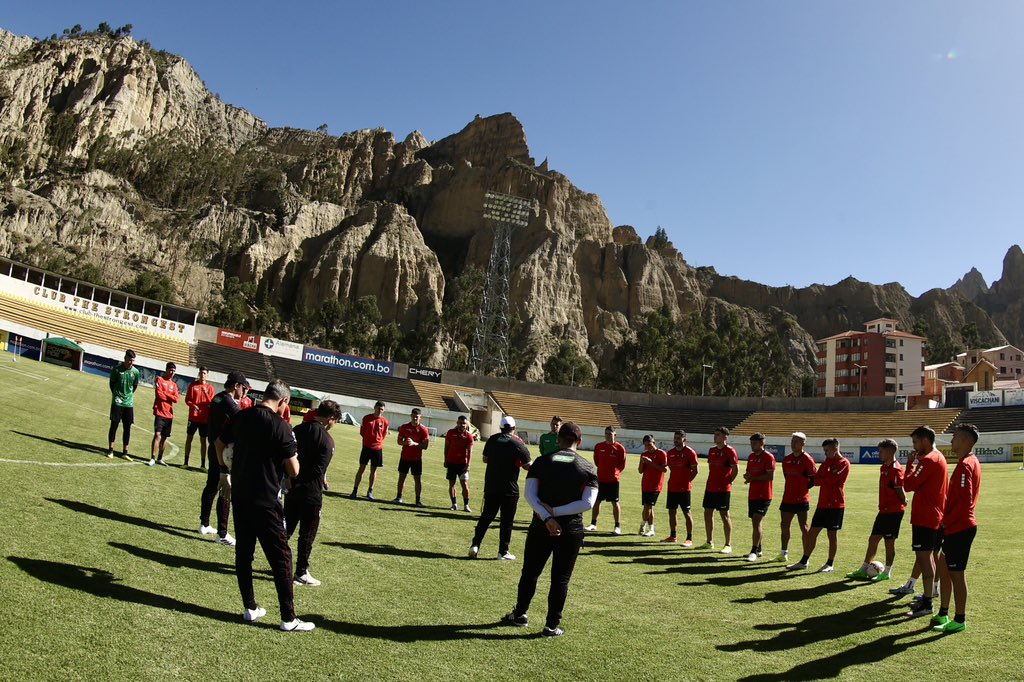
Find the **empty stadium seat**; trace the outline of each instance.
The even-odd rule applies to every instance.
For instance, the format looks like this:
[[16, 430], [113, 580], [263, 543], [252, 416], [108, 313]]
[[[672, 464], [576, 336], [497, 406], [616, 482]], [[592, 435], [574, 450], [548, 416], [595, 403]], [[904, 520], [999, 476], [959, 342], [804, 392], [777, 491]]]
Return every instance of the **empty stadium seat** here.
[[626, 428], [647, 431], [673, 431], [680, 429], [693, 433], [711, 434], [717, 427], [724, 426], [732, 430], [742, 421], [750, 415], [751, 411], [734, 411], [690, 409], [617, 404], [613, 408], [622, 426]]
[[517, 419], [547, 422], [556, 414], [564, 420], [587, 426], [602, 427], [610, 425], [618, 427], [620, 423], [610, 404], [521, 394], [499, 391], [489, 392], [503, 411]]
[[938, 434], [946, 431], [957, 419], [961, 412], [959, 408], [926, 410], [869, 412], [780, 412], [756, 411], [733, 429], [735, 434], [745, 436], [758, 432], [771, 436], [787, 436], [796, 431], [804, 432], [812, 440], [834, 437], [839, 438], [906, 438], [917, 426], [930, 425]]
[[[995, 407], [991, 408], [984, 408], [968, 409], [961, 413], [956, 421], [974, 424], [982, 434], [989, 432], [1024, 431], [1024, 407]], [[952, 425], [946, 431], [952, 432]]]
[[279, 378], [294, 386], [299, 386], [331, 393], [337, 395], [373, 400], [381, 400], [390, 403], [421, 407], [425, 406], [412, 383], [407, 379], [402, 379], [346, 370], [278, 357], [272, 357], [270, 362], [275, 378]]

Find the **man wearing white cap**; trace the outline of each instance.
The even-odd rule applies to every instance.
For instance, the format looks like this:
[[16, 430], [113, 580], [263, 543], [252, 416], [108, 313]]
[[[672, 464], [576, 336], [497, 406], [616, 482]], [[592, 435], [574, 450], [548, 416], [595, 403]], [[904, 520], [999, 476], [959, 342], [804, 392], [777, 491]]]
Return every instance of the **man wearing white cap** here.
[[793, 432], [791, 440], [791, 452], [782, 459], [782, 466], [785, 482], [783, 498], [780, 505], [781, 525], [781, 550], [775, 561], [787, 561], [792, 519], [796, 514], [801, 532], [801, 544], [809, 529], [808, 521], [809, 501], [809, 488], [814, 485], [814, 477], [816, 473], [816, 466], [812, 457], [804, 451], [807, 436], [801, 432]]
[[500, 422], [500, 432], [489, 437], [483, 449], [483, 461], [486, 466], [483, 506], [468, 555], [472, 558], [477, 558], [485, 534], [496, 515], [500, 514], [498, 558], [502, 560], [513, 560], [517, 558], [509, 552], [512, 530], [519, 499], [519, 487], [518, 482], [520, 469], [529, 469], [531, 462], [529, 450], [515, 433], [516, 423], [513, 417], [506, 415]]

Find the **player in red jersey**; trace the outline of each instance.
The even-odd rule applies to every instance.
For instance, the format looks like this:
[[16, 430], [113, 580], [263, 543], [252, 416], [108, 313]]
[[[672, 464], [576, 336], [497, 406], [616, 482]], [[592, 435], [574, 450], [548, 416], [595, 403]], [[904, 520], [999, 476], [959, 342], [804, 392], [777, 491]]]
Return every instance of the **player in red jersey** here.
[[654, 507], [663, 488], [667, 466], [667, 453], [658, 447], [653, 435], [648, 434], [643, 437], [643, 443], [645, 450], [641, 455], [639, 463], [638, 471], [642, 476], [641, 484], [643, 509], [642, 516], [643, 522], [640, 528], [639, 535], [653, 537], [655, 532]]
[[154, 435], [151, 447], [151, 458], [148, 464], [151, 468], [154, 464], [166, 465], [164, 454], [167, 440], [171, 434], [174, 412], [174, 405], [179, 401], [180, 393], [179, 388], [174, 379], [176, 371], [176, 365], [172, 362], [168, 362], [163, 376], [156, 377], [154, 382], [155, 396], [153, 409], [154, 415]]
[[706, 543], [697, 549], [714, 549], [714, 511], [718, 510], [722, 519], [726, 543], [720, 553], [731, 554], [732, 550], [731, 544], [732, 526], [729, 512], [732, 483], [738, 475], [738, 455], [735, 449], [727, 444], [729, 428], [722, 426], [716, 429], [714, 433], [715, 446], [708, 451], [708, 463], [709, 471], [703, 503], [706, 537]]
[[[906, 497], [903, 487], [903, 470], [897, 458], [898, 445], [893, 439], [883, 439], [878, 445], [880, 458], [882, 463], [880, 472], [878, 513], [875, 518], [863, 564], [860, 568], [846, 575], [849, 579], [870, 580], [878, 582], [890, 579], [896, 552], [895, 544], [906, 508]], [[873, 577], [869, 576], [867, 572], [869, 565], [875, 558], [879, 544], [884, 538], [886, 557], [884, 570]]]
[[744, 482], [749, 485], [748, 498], [748, 516], [752, 522], [752, 546], [746, 560], [752, 562], [762, 555], [763, 519], [767, 513], [773, 497], [773, 482], [776, 464], [774, 455], [764, 449], [765, 436], [761, 433], [755, 433], [750, 438], [752, 451], [747, 460]]
[[670, 542], [677, 542], [677, 509], [682, 508], [686, 524], [686, 540], [681, 544], [685, 547], [693, 547], [692, 537], [693, 523], [691, 508], [692, 482], [698, 473], [698, 460], [697, 453], [686, 445], [686, 432], [678, 429], [674, 434], [674, 447], [667, 452], [668, 464], [670, 475], [668, 485], [667, 504], [670, 526], [670, 535], [663, 541]]
[[809, 490], [814, 484], [814, 477], [817, 469], [813, 458], [804, 451], [807, 436], [801, 432], [793, 432], [791, 440], [791, 453], [784, 457], [781, 464], [785, 481], [784, 494], [780, 505], [781, 529], [781, 549], [774, 561], [788, 562], [788, 548], [791, 535], [792, 518], [796, 515], [801, 531], [801, 546], [809, 530], [808, 517], [810, 495]]
[[[980, 435], [975, 425], [960, 423], [953, 428], [952, 449], [959, 459], [948, 485], [943, 521], [944, 532], [940, 567], [941, 593], [939, 614], [931, 620], [935, 630], [947, 633], [961, 632], [966, 629], [966, 610], [968, 591], [965, 573], [972, 544], [977, 532], [977, 524], [975, 513], [980, 491], [982, 474], [979, 461], [973, 450]], [[951, 595], [956, 602], [955, 619], [949, 620], [948, 613]]]
[[810, 557], [816, 545], [817, 538], [823, 528], [827, 530], [829, 549], [828, 559], [818, 572], [823, 573], [832, 573], [838, 548], [838, 531], [842, 528], [845, 509], [845, 484], [850, 472], [850, 462], [841, 454], [839, 440], [831, 437], [822, 443], [826, 458], [817, 471], [814, 482], [819, 488], [817, 508], [811, 522], [811, 527], [805, 537], [803, 555], [800, 561], [787, 567], [788, 570], [803, 570], [807, 568]]
[[216, 392], [212, 384], [207, 381], [208, 368], [200, 366], [197, 380], [190, 384], [187, 390], [185, 402], [189, 409], [186, 444], [185, 443], [184, 466], [188, 466], [194, 434], [198, 431], [200, 439], [201, 468], [206, 469], [206, 461], [208, 426], [209, 408]]
[[360, 434], [362, 438], [362, 447], [359, 460], [359, 465], [350, 497], [354, 500], [358, 494], [358, 489], [367, 464], [371, 467], [366, 498], [374, 501], [373, 490], [376, 481], [377, 471], [383, 464], [383, 446], [389, 431], [389, 422], [384, 415], [385, 403], [381, 401], [377, 401], [374, 406], [374, 412], [364, 416], [360, 429]]
[[405, 479], [410, 472], [413, 476], [415, 485], [416, 507], [425, 507], [421, 500], [422, 484], [421, 478], [422, 472], [422, 461], [423, 451], [429, 446], [429, 430], [421, 424], [421, 412], [418, 408], [411, 411], [411, 421], [399, 427], [398, 436], [398, 442], [402, 447], [398, 469], [399, 475], [396, 498], [392, 501], [402, 505]]
[[589, 531], [597, 531], [597, 522], [602, 501], [609, 501], [612, 505], [614, 520], [614, 534], [621, 535], [621, 523], [620, 486], [621, 474], [626, 465], [626, 452], [624, 446], [616, 441], [616, 433], [613, 425], [605, 428], [605, 440], [594, 447], [594, 461], [598, 476], [598, 489], [597, 500], [593, 508], [591, 523], [584, 530]]
[[472, 513], [469, 502], [470, 496], [470, 490], [468, 485], [470, 465], [474, 438], [469, 429], [468, 418], [464, 415], [459, 415], [456, 426], [445, 434], [445, 456], [446, 478], [449, 483], [449, 494], [451, 501], [451, 510], [455, 512], [458, 508], [456, 501], [455, 482], [458, 479], [461, 483], [465, 512]]
[[932, 597], [936, 573], [937, 554], [941, 548], [941, 526], [948, 485], [947, 463], [944, 455], [934, 447], [935, 431], [927, 426], [920, 426], [912, 433], [913, 449], [908, 457], [907, 469], [904, 481], [904, 490], [915, 493], [911, 507], [912, 548], [915, 552], [918, 566], [921, 570], [924, 594], [912, 607], [907, 615], [912, 618], [932, 615]]

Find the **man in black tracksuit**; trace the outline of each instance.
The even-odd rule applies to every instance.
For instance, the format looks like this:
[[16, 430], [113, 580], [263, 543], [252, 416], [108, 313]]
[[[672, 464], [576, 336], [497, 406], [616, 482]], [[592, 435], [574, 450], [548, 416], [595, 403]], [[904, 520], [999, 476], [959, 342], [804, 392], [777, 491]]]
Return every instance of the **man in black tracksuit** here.
[[[228, 374], [224, 390], [216, 395], [210, 405], [208, 423], [208, 458], [209, 464], [207, 481], [201, 495], [200, 534], [217, 534], [219, 543], [230, 546], [235, 544], [235, 540], [228, 532], [228, 524], [231, 498], [218, 494], [221, 473], [227, 474], [227, 470], [221, 468], [216, 451], [215, 444], [225, 426], [240, 409], [239, 401], [250, 385], [242, 372], [235, 370]], [[215, 531], [210, 525], [210, 517], [215, 497], [217, 504], [217, 527]]]
[[584, 537], [582, 513], [591, 509], [596, 501], [598, 485], [595, 467], [575, 452], [582, 441], [581, 431], [575, 423], [563, 423], [557, 433], [560, 450], [534, 459], [527, 476], [525, 498], [535, 513], [526, 540], [522, 572], [518, 587], [518, 599], [515, 607], [502, 621], [517, 626], [528, 626], [527, 612], [536, 590], [536, 583], [549, 557], [553, 557], [546, 623], [541, 634], [548, 637], [564, 635], [564, 630], [559, 627], [571, 577]]
[[315, 409], [316, 417], [313, 421], [305, 421], [294, 428], [300, 468], [298, 476], [290, 480], [290, 489], [285, 497], [284, 512], [287, 533], [289, 540], [298, 526], [299, 532], [294, 582], [301, 585], [316, 586], [322, 584], [309, 573], [309, 559], [320, 521], [326, 472], [333, 456], [335, 444], [328, 432], [341, 418], [341, 408], [334, 400], [325, 400]]
[[486, 465], [485, 476], [484, 502], [480, 518], [477, 524], [469, 553], [470, 558], [476, 558], [485, 535], [496, 515], [500, 512], [498, 559], [513, 560], [517, 558], [508, 551], [519, 498], [518, 478], [520, 469], [530, 469], [531, 459], [528, 448], [515, 433], [516, 425], [514, 417], [506, 416], [501, 419], [500, 432], [488, 438], [483, 451], [483, 460]]
[[259, 606], [255, 598], [252, 567], [257, 541], [261, 545], [272, 572], [279, 602], [281, 617], [280, 630], [290, 632], [304, 632], [314, 630], [315, 625], [297, 619], [294, 610], [292, 558], [284, 527], [283, 511], [279, 500], [280, 484], [283, 473], [294, 478], [300, 474], [295, 437], [283, 415], [290, 399], [291, 389], [284, 381], [274, 380], [268, 384], [261, 403], [237, 413], [224, 429], [216, 442], [218, 459], [224, 464], [224, 450], [232, 444], [234, 449], [230, 474], [223, 473], [220, 484], [223, 492], [231, 496], [237, 540], [235, 555], [236, 576], [244, 607], [243, 621], [253, 622], [266, 615], [266, 610]]

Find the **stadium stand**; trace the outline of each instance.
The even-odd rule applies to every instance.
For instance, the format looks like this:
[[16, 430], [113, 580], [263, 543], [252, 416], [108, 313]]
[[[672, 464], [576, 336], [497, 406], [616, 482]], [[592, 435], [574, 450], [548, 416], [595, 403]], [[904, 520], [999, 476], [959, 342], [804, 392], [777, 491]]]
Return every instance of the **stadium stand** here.
[[460, 411], [455, 399], [455, 392], [461, 388], [453, 385], [415, 380], [410, 381], [418, 395], [423, 406], [432, 409], [455, 411]]
[[518, 394], [500, 391], [489, 392], [503, 411], [517, 419], [547, 422], [556, 414], [564, 420], [573, 421], [582, 425], [600, 427], [611, 425], [617, 427], [621, 426], [611, 404]]
[[[968, 409], [961, 413], [956, 421], [974, 424], [982, 434], [989, 432], [1024, 431], [1024, 407], [993, 407], [989, 408]], [[952, 432], [951, 427], [945, 431]]]
[[779, 412], [757, 411], [737, 425], [733, 432], [738, 435], [746, 436], [759, 431], [769, 436], [787, 436], [796, 431], [801, 431], [814, 438], [880, 438], [884, 437], [905, 438], [916, 428], [924, 424], [931, 426], [938, 434], [946, 431], [957, 419], [961, 412], [959, 407], [927, 410], [868, 412]]
[[673, 431], [680, 428], [693, 433], [713, 433], [715, 429], [721, 426], [734, 430], [738, 424], [751, 415], [752, 411], [729, 411], [670, 408], [618, 404], [613, 407], [620, 424], [625, 428], [647, 431]]
[[159, 336], [83, 315], [36, 305], [15, 297], [0, 295], [0, 318], [31, 327], [46, 332], [66, 337], [77, 342], [85, 342], [105, 347], [119, 352], [129, 348], [146, 357], [185, 365], [189, 364], [189, 346], [187, 342]]
[[221, 345], [212, 342], [199, 340], [194, 347], [194, 362], [190, 363], [194, 366], [205, 366], [210, 369], [223, 372], [239, 369], [250, 379], [269, 381], [272, 377], [271, 369], [268, 365], [268, 356], [253, 352]]
[[410, 380], [387, 377], [324, 366], [274, 356], [269, 361], [275, 377], [282, 379], [293, 386], [299, 386], [339, 395], [372, 400], [378, 399], [390, 403], [421, 407], [425, 406]]

